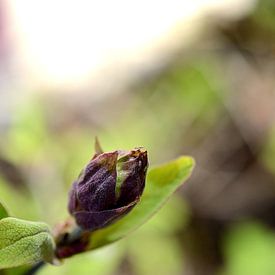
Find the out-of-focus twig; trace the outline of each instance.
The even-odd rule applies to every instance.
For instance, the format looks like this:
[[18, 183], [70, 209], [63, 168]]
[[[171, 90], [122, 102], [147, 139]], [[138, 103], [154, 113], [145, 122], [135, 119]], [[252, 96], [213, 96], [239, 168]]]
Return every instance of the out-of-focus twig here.
[[0, 176], [4, 178], [6, 181], [7, 182], [16, 188], [22, 190], [27, 188], [27, 183], [21, 170], [18, 166], [7, 159], [4, 156], [0, 155]]

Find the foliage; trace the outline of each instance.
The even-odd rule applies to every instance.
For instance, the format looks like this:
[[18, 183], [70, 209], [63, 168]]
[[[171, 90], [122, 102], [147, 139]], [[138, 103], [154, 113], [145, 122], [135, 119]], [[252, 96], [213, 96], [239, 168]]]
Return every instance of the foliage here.
[[[98, 230], [91, 234], [89, 249], [94, 249], [111, 243], [124, 237], [148, 220], [153, 214], [157, 212], [160, 208], [174, 192], [190, 175], [194, 165], [194, 161], [189, 157], [181, 157], [176, 160], [160, 166], [151, 169], [148, 175], [145, 191], [141, 201], [133, 211], [117, 222], [103, 229]], [[50, 233], [49, 227], [45, 223], [31, 222], [9, 217], [4, 207], [0, 204], [0, 211], [2, 220], [0, 222], [0, 268], [9, 268], [21, 265], [34, 263], [40, 261], [54, 263], [55, 245], [53, 237]]]

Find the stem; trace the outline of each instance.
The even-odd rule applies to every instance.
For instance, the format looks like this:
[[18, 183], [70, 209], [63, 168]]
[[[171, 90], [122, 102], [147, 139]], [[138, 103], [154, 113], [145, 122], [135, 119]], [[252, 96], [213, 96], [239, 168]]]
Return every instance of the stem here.
[[31, 267], [30, 269], [26, 271], [23, 275], [32, 275], [36, 274], [36, 272], [40, 270], [46, 263], [42, 261], [40, 262], [39, 262]]
[[83, 232], [83, 230], [79, 227], [77, 226], [69, 235], [67, 240], [65, 241], [68, 243], [72, 243], [80, 238]]

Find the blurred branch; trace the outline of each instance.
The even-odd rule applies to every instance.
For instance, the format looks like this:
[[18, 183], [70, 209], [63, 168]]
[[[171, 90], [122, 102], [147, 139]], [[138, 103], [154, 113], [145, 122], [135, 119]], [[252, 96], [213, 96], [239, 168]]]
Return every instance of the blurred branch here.
[[0, 176], [1, 176], [9, 183], [15, 187], [21, 189], [25, 189], [27, 186], [27, 184], [22, 172], [20, 168], [16, 165], [4, 157], [0, 155]]

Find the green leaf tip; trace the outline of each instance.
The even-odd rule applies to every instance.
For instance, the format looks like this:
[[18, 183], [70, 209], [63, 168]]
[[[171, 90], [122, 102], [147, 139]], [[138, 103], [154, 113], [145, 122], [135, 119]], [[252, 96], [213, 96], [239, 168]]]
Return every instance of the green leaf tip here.
[[91, 234], [89, 249], [95, 249], [114, 242], [124, 237], [136, 229], [143, 224], [161, 208], [172, 194], [189, 178], [195, 165], [195, 162], [193, 158], [186, 156], [182, 156], [177, 159], [156, 167], [150, 169], [147, 176], [146, 185], [142, 198], [135, 208], [126, 216], [117, 222], [103, 229], [98, 230]]
[[38, 222], [32, 222], [18, 219], [10, 217], [0, 220], [0, 269], [14, 267], [26, 264], [32, 264], [39, 261], [43, 261], [53, 263], [54, 259], [54, 252], [55, 246], [54, 241], [50, 233], [48, 225], [44, 223]]

